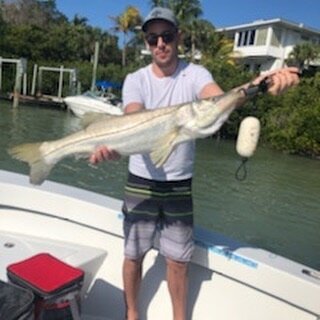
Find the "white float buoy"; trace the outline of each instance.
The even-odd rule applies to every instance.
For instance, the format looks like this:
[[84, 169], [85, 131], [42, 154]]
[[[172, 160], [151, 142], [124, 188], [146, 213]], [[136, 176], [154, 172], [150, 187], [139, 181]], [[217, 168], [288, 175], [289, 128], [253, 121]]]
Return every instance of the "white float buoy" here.
[[244, 158], [248, 158], [252, 156], [256, 149], [258, 142], [260, 134], [260, 121], [255, 117], [250, 116], [243, 119], [240, 125], [236, 146], [236, 150], [239, 155]]

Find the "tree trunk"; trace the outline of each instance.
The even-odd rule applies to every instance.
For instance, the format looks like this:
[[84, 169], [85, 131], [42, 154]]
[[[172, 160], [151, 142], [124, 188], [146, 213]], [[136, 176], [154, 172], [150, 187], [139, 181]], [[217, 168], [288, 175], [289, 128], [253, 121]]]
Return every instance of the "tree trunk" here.
[[124, 33], [123, 38], [123, 42], [122, 57], [122, 67], [125, 67], [126, 65], [126, 33]]

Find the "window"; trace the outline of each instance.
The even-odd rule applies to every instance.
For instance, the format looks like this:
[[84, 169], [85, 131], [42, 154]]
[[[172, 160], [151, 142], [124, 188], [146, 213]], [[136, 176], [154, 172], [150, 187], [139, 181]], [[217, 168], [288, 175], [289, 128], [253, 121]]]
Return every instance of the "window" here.
[[281, 30], [276, 28], [273, 28], [272, 33], [271, 41], [271, 45], [276, 47], [280, 47], [281, 41]]
[[254, 45], [255, 43], [255, 38], [256, 30], [252, 29], [253, 30], [247, 30], [241, 31], [237, 34], [239, 35], [238, 38], [237, 47], [244, 46]]
[[249, 45], [254, 45], [255, 37], [256, 30], [255, 32], [255, 30], [251, 30], [250, 34], [249, 35]]
[[257, 36], [256, 45], [258, 46], [262, 46], [266, 45], [268, 29], [266, 28], [262, 28], [257, 30]]
[[237, 46], [241, 46], [243, 36], [243, 32], [239, 32], [239, 34]]

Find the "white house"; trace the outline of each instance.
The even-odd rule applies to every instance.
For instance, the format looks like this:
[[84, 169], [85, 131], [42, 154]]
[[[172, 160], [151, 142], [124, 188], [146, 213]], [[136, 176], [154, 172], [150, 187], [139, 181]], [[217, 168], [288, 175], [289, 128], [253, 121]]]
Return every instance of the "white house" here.
[[258, 20], [251, 23], [244, 24], [223, 28], [217, 29], [217, 32], [222, 32], [228, 37], [234, 40], [234, 52], [242, 61], [250, 71], [262, 71], [271, 70], [285, 66], [285, 62], [295, 45], [305, 42], [320, 44], [320, 31], [306, 26], [304, 24], [291, 22], [280, 18], [265, 20]]

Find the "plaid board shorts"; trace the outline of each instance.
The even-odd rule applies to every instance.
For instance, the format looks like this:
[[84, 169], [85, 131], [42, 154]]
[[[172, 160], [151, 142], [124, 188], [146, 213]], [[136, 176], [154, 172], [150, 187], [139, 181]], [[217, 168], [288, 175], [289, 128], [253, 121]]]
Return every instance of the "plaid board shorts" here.
[[128, 181], [125, 187], [125, 191], [123, 207], [124, 221], [123, 225], [125, 238], [125, 257], [132, 259], [138, 259], [144, 256], [146, 252], [154, 246], [154, 240], [157, 233], [159, 233], [159, 247], [160, 253], [166, 257], [176, 261], [186, 262], [190, 261], [194, 249], [193, 236], [193, 208], [191, 187], [192, 179], [177, 181], [155, 181], [142, 178], [129, 173]]

